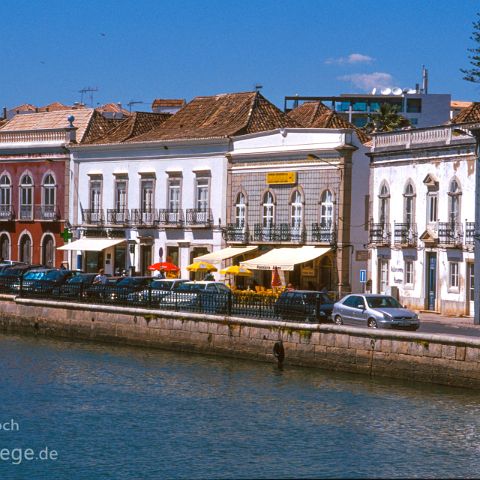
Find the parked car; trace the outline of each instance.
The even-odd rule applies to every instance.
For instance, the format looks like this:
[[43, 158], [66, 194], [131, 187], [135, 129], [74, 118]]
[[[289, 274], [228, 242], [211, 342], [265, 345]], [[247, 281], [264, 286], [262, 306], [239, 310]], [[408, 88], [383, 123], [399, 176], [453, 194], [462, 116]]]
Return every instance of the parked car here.
[[28, 271], [23, 276], [21, 290], [22, 294], [51, 295], [54, 289], [65, 283], [70, 278], [80, 272], [77, 271], [62, 269], [50, 269], [41, 268]]
[[43, 266], [39, 265], [31, 265], [25, 264], [17, 265], [16, 264], [7, 266], [0, 271], [0, 292], [5, 293], [18, 293], [20, 289], [20, 285], [22, 277], [28, 272], [35, 269], [44, 268]]
[[87, 288], [92, 285], [94, 279], [97, 274], [95, 273], [80, 273], [67, 279], [65, 283], [53, 289], [52, 294], [60, 297], [67, 298], [85, 298]]
[[158, 279], [154, 278], [147, 289], [130, 293], [127, 298], [129, 302], [133, 302], [139, 304], [159, 304], [164, 296], [170, 292], [178, 289], [183, 283], [188, 282], [186, 279]]
[[179, 310], [193, 310], [214, 313], [226, 312], [229, 296], [232, 292], [227, 286], [220, 282], [212, 281], [188, 281], [183, 283], [175, 290], [169, 293], [163, 297], [160, 303], [160, 308], [173, 308]]
[[134, 292], [142, 290], [149, 286], [153, 279], [151, 276], [130, 276], [128, 277], [123, 277], [114, 283], [111, 283], [109, 279], [108, 283], [99, 285], [93, 284], [87, 290], [89, 296], [93, 296], [111, 302], [115, 301], [125, 303], [128, 299], [128, 295]]
[[328, 322], [332, 320], [333, 301], [326, 293], [308, 290], [293, 290], [291, 291], [284, 291], [277, 300], [274, 305], [274, 310], [275, 314], [283, 319], [291, 319], [299, 321], [316, 322]]
[[417, 314], [401, 305], [395, 298], [387, 295], [373, 294], [351, 294], [346, 296], [334, 304], [333, 313], [333, 317], [334, 323], [338, 325], [347, 324], [358, 326], [367, 326], [371, 328], [396, 328], [416, 331], [419, 328], [420, 324]]

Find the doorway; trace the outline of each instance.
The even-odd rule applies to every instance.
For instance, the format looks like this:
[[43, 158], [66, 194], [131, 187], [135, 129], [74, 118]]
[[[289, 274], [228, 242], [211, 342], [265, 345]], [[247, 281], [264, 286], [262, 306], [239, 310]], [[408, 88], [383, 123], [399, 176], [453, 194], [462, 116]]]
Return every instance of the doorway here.
[[141, 245], [140, 248], [140, 255], [141, 263], [140, 265], [141, 275], [147, 275], [148, 270], [147, 269], [148, 266], [152, 264], [152, 246], [150, 245]]
[[436, 309], [436, 300], [437, 266], [437, 253], [426, 253], [426, 308], [433, 311]]
[[468, 315], [472, 317], [475, 315], [474, 309], [474, 262], [467, 262], [467, 297]]

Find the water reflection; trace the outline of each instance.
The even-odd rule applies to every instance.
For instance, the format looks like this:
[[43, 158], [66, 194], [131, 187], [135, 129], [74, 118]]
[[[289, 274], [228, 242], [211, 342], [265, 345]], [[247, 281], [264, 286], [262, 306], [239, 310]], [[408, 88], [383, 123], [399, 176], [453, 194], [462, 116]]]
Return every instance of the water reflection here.
[[480, 411], [475, 392], [313, 370], [287, 367], [282, 371], [269, 364], [148, 350], [0, 335], [0, 393], [0, 418], [17, 418], [23, 426], [17, 437], [5, 439], [12, 443], [20, 441], [25, 447], [43, 443], [59, 450], [61, 459], [54, 465], [24, 464], [16, 467], [0, 464], [0, 478], [19, 473], [25, 478], [47, 479], [136, 478], [248, 478], [387, 477], [456, 477], [475, 476], [480, 468], [478, 431]]

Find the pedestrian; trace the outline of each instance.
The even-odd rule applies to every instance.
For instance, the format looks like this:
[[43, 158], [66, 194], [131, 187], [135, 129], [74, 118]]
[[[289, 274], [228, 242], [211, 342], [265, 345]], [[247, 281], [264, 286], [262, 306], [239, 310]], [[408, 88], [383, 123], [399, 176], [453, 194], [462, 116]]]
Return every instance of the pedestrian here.
[[286, 288], [288, 292], [289, 291], [293, 291], [294, 289], [294, 287], [292, 283], [288, 283]]
[[108, 283], [108, 279], [104, 272], [104, 268], [100, 269], [98, 273], [95, 277], [93, 283], [94, 284], [99, 284], [104, 285]]
[[210, 272], [208, 272], [205, 277], [204, 279], [207, 281], [214, 281], [215, 279], [212, 273]]

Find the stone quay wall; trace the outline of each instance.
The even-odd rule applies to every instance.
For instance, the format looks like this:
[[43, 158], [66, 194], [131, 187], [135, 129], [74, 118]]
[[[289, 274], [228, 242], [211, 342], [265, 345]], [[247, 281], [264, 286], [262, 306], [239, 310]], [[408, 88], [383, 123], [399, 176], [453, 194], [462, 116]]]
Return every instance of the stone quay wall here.
[[480, 388], [480, 340], [473, 338], [383, 330], [374, 330], [328, 324], [312, 324], [250, 319], [101, 305], [97, 305], [18, 298], [0, 294], [0, 332], [19, 333], [77, 340], [87, 340], [241, 358], [277, 363], [278, 357], [274, 353], [274, 346], [280, 342], [284, 352], [284, 366], [292, 365], [313, 367], [332, 370], [472, 388]]

